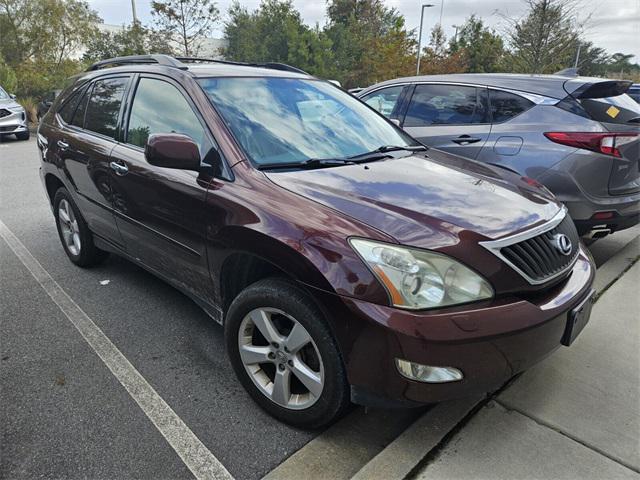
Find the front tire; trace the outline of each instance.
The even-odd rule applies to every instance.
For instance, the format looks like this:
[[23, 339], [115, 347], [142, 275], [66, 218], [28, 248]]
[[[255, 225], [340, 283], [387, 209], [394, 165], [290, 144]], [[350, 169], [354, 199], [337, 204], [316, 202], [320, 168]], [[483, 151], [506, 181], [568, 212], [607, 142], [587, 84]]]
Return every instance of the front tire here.
[[341, 355], [323, 314], [309, 294], [292, 282], [278, 278], [268, 278], [255, 283], [244, 289], [231, 304], [226, 319], [225, 334], [228, 353], [237, 377], [256, 403], [274, 417], [293, 426], [313, 429], [328, 425], [341, 416], [349, 405], [349, 388]]
[[89, 267], [94, 266], [102, 262], [109, 254], [95, 247], [92, 234], [80, 211], [66, 188], [62, 187], [56, 191], [53, 202], [56, 224], [59, 237], [66, 254], [73, 263], [81, 267]]

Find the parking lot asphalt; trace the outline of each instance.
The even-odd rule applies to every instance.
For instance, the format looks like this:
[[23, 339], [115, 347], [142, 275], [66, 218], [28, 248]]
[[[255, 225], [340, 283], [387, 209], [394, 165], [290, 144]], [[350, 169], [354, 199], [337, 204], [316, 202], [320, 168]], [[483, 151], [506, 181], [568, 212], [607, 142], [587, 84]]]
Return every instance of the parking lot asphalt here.
[[[236, 380], [223, 349], [223, 330], [184, 295], [131, 263], [112, 255], [101, 267], [85, 270], [71, 265], [61, 248], [48, 202], [38, 176], [39, 161], [34, 139], [27, 142], [7, 140], [0, 144], [0, 219], [58, 284], [68, 294], [219, 461], [235, 478], [259, 479], [319, 434], [294, 429], [273, 420], [254, 404]], [[132, 478], [187, 478], [193, 475], [158, 430], [7, 245], [0, 238], [0, 400], [1, 442], [0, 478]], [[589, 247], [600, 265], [638, 234], [638, 228], [597, 241]], [[349, 445], [335, 455], [350, 456]]]
[[[84, 270], [71, 265], [60, 246], [53, 218], [38, 175], [39, 164], [35, 142], [6, 141], [0, 144], [0, 218], [62, 288], [78, 304], [224, 466], [237, 478], [260, 478], [314, 436], [309, 432], [293, 429], [271, 418], [256, 406], [237, 382], [224, 351], [222, 329], [184, 295], [131, 263], [113, 256], [98, 268]], [[78, 333], [1, 239], [1, 358], [0, 397], [3, 430], [0, 478], [28, 477], [181, 478], [192, 475]]]

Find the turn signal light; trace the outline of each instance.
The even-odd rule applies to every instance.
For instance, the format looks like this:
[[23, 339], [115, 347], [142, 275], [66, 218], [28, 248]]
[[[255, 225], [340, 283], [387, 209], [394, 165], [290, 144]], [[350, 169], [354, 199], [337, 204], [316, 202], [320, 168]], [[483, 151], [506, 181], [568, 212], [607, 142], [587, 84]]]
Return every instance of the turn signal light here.
[[618, 157], [622, 157], [619, 148], [638, 139], [638, 134], [630, 133], [605, 133], [583, 132], [545, 132], [544, 135], [550, 140], [556, 143]]

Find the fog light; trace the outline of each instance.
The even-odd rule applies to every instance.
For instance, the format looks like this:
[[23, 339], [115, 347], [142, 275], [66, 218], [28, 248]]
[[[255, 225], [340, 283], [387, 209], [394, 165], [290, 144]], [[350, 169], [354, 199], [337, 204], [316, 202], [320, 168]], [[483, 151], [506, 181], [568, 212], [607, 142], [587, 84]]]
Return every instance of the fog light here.
[[416, 381], [428, 383], [441, 383], [452, 382], [462, 380], [463, 376], [461, 371], [453, 367], [440, 367], [424, 365], [396, 358], [395, 360], [398, 371], [405, 377]]

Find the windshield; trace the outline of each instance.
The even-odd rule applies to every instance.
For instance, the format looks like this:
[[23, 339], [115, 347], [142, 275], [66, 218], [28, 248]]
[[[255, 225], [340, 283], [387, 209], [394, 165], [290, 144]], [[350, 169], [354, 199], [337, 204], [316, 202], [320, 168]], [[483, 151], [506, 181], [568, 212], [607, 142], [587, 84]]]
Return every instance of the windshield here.
[[0, 87], [0, 100], [5, 100], [10, 98], [10, 97], [2, 87]]
[[262, 78], [203, 78], [198, 81], [244, 150], [257, 165], [300, 162], [310, 159], [344, 158], [362, 154], [387, 145], [403, 146], [416, 145], [413, 140], [352, 96], [325, 82], [317, 80], [260, 77]]

